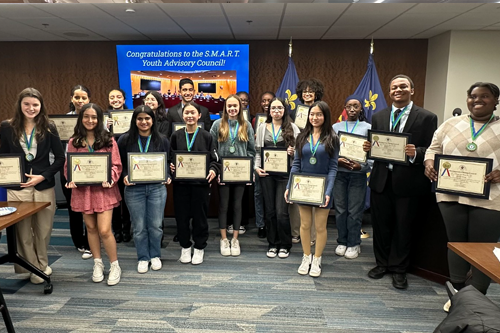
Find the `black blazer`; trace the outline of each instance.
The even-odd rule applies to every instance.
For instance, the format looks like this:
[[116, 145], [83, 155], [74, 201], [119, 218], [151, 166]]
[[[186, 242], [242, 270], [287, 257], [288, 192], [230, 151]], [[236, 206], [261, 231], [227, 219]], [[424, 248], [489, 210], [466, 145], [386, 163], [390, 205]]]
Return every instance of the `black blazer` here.
[[[167, 128], [168, 132], [167, 134], [167, 138], [170, 138], [172, 134], [172, 123], [179, 122], [183, 123], [184, 121], [182, 115], [182, 103], [179, 103], [170, 108], [167, 113]], [[201, 117], [199, 121], [204, 123], [205, 130], [210, 131], [211, 126], [212, 122], [210, 118], [210, 114], [207, 108], [203, 106], [200, 106], [201, 112]]]
[[[430, 145], [434, 133], [437, 128], [437, 116], [431, 112], [415, 105], [414, 103], [402, 133], [411, 133], [412, 137], [410, 143], [415, 145], [416, 149], [416, 158], [413, 164], [410, 162], [408, 166], [404, 165], [393, 164], [393, 172], [389, 171], [388, 167], [388, 163], [375, 161], [371, 173], [369, 186], [374, 191], [380, 193], [383, 191], [388, 177], [392, 175], [392, 182], [393, 192], [397, 195], [408, 197], [422, 195], [430, 192], [430, 182], [424, 174], [424, 167], [423, 163], [426, 150]], [[372, 130], [377, 130], [390, 131], [390, 122], [391, 106], [374, 114], [372, 118]]]
[[[44, 139], [37, 143], [37, 152], [34, 160], [30, 162], [23, 158], [25, 171], [28, 175], [32, 170], [32, 174], [44, 176], [45, 180], [36, 185], [34, 189], [41, 191], [55, 186], [55, 181], [54, 176], [59, 170], [63, 168], [65, 161], [65, 153], [55, 125], [51, 124], [49, 126], [50, 131], [45, 135]], [[19, 154], [26, 155], [20, 144], [18, 138], [14, 138], [14, 132], [12, 127], [8, 121], [2, 121], [0, 128], [0, 136], [1, 140], [0, 147], [0, 153], [5, 154]], [[54, 154], [55, 160], [53, 164], [50, 164], [49, 155], [50, 151]], [[21, 187], [14, 187], [13, 190], [21, 190]]]

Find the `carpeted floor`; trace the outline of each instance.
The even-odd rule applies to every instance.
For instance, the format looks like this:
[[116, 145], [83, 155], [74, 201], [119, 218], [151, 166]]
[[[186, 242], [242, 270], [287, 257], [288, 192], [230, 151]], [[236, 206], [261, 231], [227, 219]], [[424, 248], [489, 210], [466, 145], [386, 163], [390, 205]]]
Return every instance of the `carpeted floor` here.
[[[91, 281], [93, 260], [83, 260], [71, 243], [66, 210], [58, 210], [49, 252], [54, 290], [51, 295], [43, 295], [43, 285], [33, 285], [23, 275], [15, 275], [11, 264], [0, 265], [0, 283], [17, 333], [122, 332], [378, 332], [431, 332], [446, 316], [441, 307], [448, 300], [444, 287], [409, 274], [409, 289], [405, 291], [395, 290], [391, 284], [391, 276], [378, 280], [368, 279], [367, 272], [374, 264], [372, 238], [363, 240], [361, 256], [353, 261], [334, 255], [337, 233], [333, 222], [328, 226], [329, 238], [323, 258], [323, 273], [318, 279], [296, 274], [302, 255], [300, 244], [294, 245], [289, 259], [266, 258], [267, 241], [257, 238], [255, 227], [240, 237], [242, 253], [240, 257], [222, 257], [219, 252], [219, 240], [217, 220], [210, 220], [210, 237], [203, 264], [197, 266], [179, 263], [180, 246], [171, 241], [175, 231], [173, 219], [166, 219], [165, 247], [162, 251], [163, 270], [137, 274], [136, 253], [132, 243], [118, 245], [119, 261], [123, 271], [121, 283], [113, 287]], [[500, 286], [493, 283], [488, 294], [493, 301], [500, 304]], [[0, 252], [6, 252], [5, 239], [1, 239]], [[1, 324], [0, 332], [6, 332], [5, 327]], [[109, 261], [105, 258], [105, 265], [109, 270]], [[372, 233], [368, 225], [365, 230]]]

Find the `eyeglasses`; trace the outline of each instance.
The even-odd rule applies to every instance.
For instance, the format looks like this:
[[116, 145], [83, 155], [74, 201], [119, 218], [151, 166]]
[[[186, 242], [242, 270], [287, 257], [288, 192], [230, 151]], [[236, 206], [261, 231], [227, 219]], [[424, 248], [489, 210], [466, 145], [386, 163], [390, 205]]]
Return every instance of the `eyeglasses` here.
[[242, 103], [243, 102], [249, 102], [249, 100], [247, 99], [240, 99]]
[[313, 94], [316, 92], [311, 90], [306, 90], [302, 92], [304, 93], [302, 94]]
[[143, 101], [148, 102], [154, 102], [157, 100], [154, 98], [147, 98]]
[[346, 105], [345, 107], [346, 111], [353, 109], [353, 110], [357, 110], [361, 109], [361, 106], [359, 105]]
[[284, 107], [282, 106], [275, 106], [270, 108], [272, 112], [273, 111], [280, 111], [284, 110]]

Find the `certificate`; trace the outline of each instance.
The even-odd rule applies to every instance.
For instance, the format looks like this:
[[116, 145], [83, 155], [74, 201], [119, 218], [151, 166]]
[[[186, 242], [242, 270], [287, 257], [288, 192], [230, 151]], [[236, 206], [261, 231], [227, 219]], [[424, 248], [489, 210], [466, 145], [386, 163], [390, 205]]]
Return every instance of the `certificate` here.
[[315, 206], [319, 206], [324, 204], [325, 200], [326, 176], [313, 174], [293, 173], [291, 175], [291, 180], [289, 190], [289, 202]]
[[288, 153], [286, 148], [262, 147], [261, 150], [261, 154], [262, 168], [267, 172], [265, 173], [280, 175], [288, 175], [290, 166], [290, 161]]
[[[186, 123], [182, 122], [175, 122], [173, 123], [172, 124], [172, 133], [176, 132], [177, 130], [182, 129], [186, 127]], [[198, 128], [204, 128], [204, 122], [198, 122]]]
[[253, 157], [221, 157], [222, 168], [221, 179], [221, 183], [253, 183]]
[[485, 176], [492, 171], [493, 160], [486, 158], [466, 157], [447, 155], [443, 155], [435, 154], [434, 167], [438, 174], [438, 178], [437, 182], [433, 182], [433, 191], [441, 193], [451, 194], [485, 199], [489, 199], [490, 183], [484, 180]]
[[371, 144], [371, 148], [368, 154], [368, 158], [388, 163], [408, 165], [409, 161], [408, 157], [405, 152], [405, 146], [410, 143], [411, 137], [411, 133], [402, 133], [368, 130], [368, 140]]
[[25, 182], [26, 180], [24, 169], [24, 156], [19, 154], [0, 154], [0, 187], [19, 187], [21, 183]]
[[340, 142], [340, 146], [339, 157], [342, 157], [352, 161], [355, 161], [361, 163], [366, 163], [367, 152], [363, 151], [363, 143], [368, 139], [364, 136], [340, 131], [338, 133]]
[[174, 152], [174, 160], [175, 169], [174, 180], [179, 181], [205, 181], [209, 171], [209, 152], [185, 152]]
[[262, 124], [266, 122], [268, 115], [265, 113], [257, 113], [255, 117], [255, 132], [257, 131], [258, 127]]
[[132, 117], [134, 110], [118, 110], [114, 111], [109, 111], [109, 116], [112, 120], [113, 132], [115, 134], [122, 134], [128, 131], [130, 127], [131, 123]]
[[250, 121], [249, 118], [250, 120], [249, 116], [249, 112], [248, 109], [244, 109], [243, 111], [242, 109], [243, 116], [245, 121]]
[[301, 129], [304, 129], [307, 123], [309, 108], [308, 106], [304, 105], [298, 105], [296, 108], [295, 120], [294, 124]]
[[78, 115], [49, 115], [49, 119], [54, 122], [58, 132], [61, 141], [68, 141], [74, 133], [74, 130], [77, 123]]
[[104, 182], [108, 182], [111, 183], [111, 153], [98, 152], [90, 153], [77, 152], [73, 153], [67, 152], [67, 166], [68, 182], [72, 181], [77, 185], [100, 185]]
[[167, 159], [167, 152], [135, 153], [129, 153], [127, 158], [128, 164], [128, 179], [130, 183], [138, 184], [159, 183], [167, 182], [168, 174], [167, 170], [168, 166]]

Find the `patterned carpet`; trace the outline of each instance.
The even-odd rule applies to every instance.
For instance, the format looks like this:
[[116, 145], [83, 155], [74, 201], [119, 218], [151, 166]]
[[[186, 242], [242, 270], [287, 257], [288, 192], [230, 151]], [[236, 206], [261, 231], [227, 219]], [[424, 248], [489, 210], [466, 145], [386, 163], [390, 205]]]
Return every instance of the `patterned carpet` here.
[[[91, 282], [93, 260], [83, 260], [72, 245], [66, 211], [58, 210], [49, 252], [53, 274], [54, 293], [44, 296], [42, 285], [33, 285], [22, 275], [14, 275], [12, 264], [0, 265], [0, 283], [17, 332], [21, 333], [118, 332], [370, 332], [431, 332], [445, 317], [442, 307], [447, 299], [444, 287], [409, 274], [409, 290], [403, 291], [393, 289], [389, 275], [380, 280], [369, 279], [366, 274], [374, 264], [372, 238], [363, 240], [361, 256], [353, 261], [334, 255], [337, 234], [333, 221], [328, 226], [329, 239], [323, 258], [323, 272], [320, 278], [297, 275], [302, 253], [300, 244], [293, 246], [289, 259], [266, 258], [267, 242], [256, 237], [255, 227], [240, 237], [242, 252], [240, 257], [222, 257], [219, 252], [219, 241], [217, 220], [210, 220], [210, 237], [203, 264], [198, 266], [177, 262], [181, 248], [171, 240], [175, 232], [173, 219], [166, 219], [166, 247], [162, 250], [163, 270], [138, 275], [135, 249], [132, 243], [118, 245], [119, 261], [123, 271], [121, 283], [112, 287]], [[500, 286], [492, 285], [488, 296], [494, 301], [500, 304]], [[7, 251], [3, 237], [0, 252]], [[0, 333], [7, 331], [1, 323]], [[109, 263], [105, 257], [105, 265], [109, 270]], [[367, 225], [365, 230], [371, 233], [371, 228]]]

